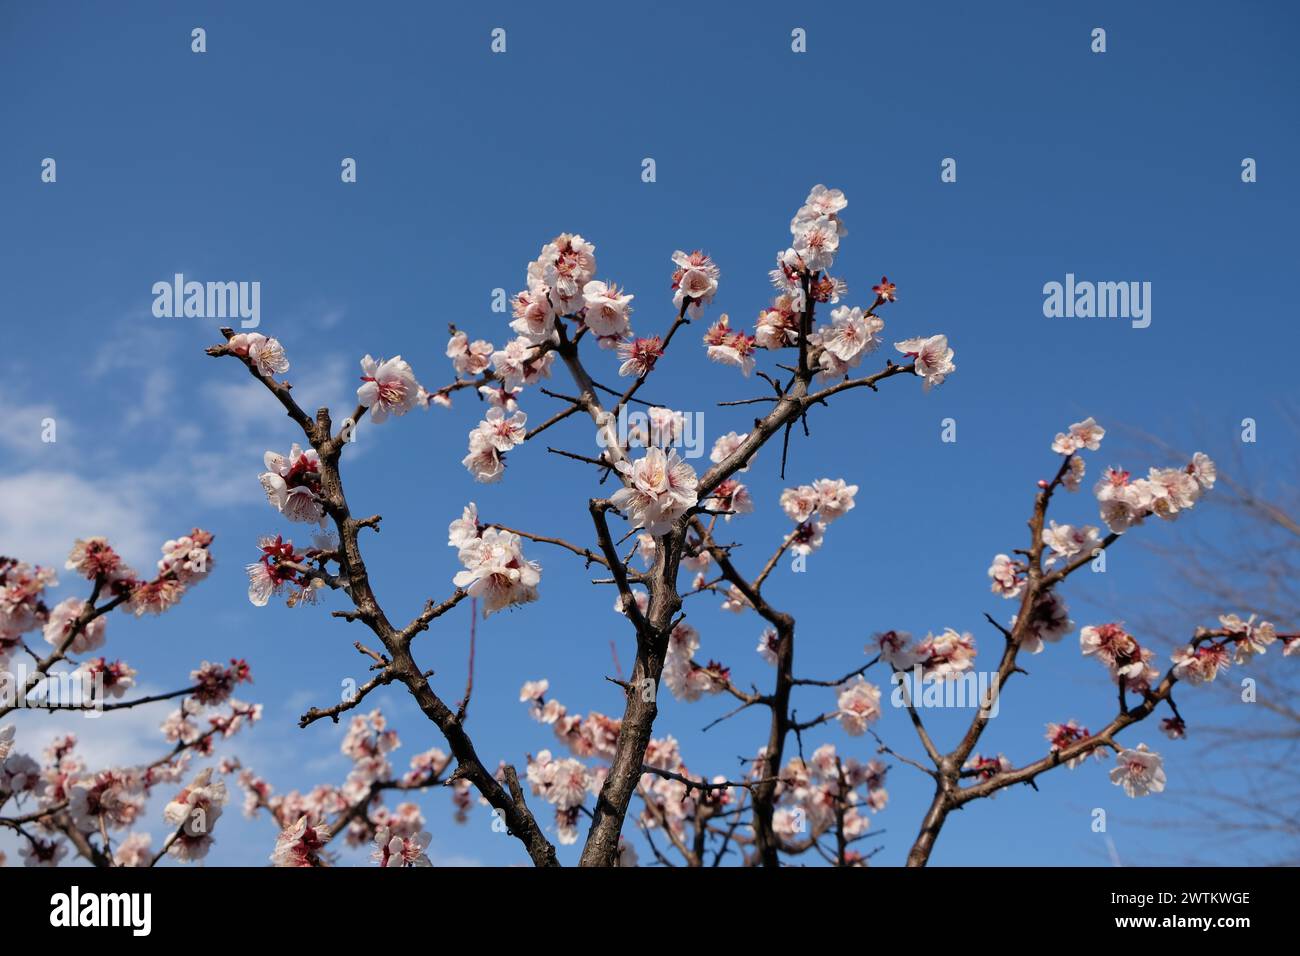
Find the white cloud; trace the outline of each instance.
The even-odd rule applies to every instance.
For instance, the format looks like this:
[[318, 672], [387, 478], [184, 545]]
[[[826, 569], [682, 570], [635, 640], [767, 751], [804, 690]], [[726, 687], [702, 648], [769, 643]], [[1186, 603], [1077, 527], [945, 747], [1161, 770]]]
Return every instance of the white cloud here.
[[128, 427], [134, 427], [144, 422], [166, 417], [170, 411], [169, 403], [175, 389], [173, 377], [169, 371], [163, 368], [152, 368], [143, 377], [139, 399], [127, 410], [123, 423]]
[[[163, 702], [92, 716], [67, 710], [44, 711], [22, 708], [13, 711], [7, 720], [16, 724], [15, 751], [26, 753], [39, 761], [41, 752], [54, 738], [67, 734], [76, 735], [78, 752], [92, 771], [107, 767], [126, 767], [150, 763], [167, 753], [172, 747], [160, 731], [161, 724], [177, 702]], [[132, 697], [166, 692], [163, 687], [141, 686], [131, 692]]]
[[4, 407], [4, 414], [0, 416], [0, 447], [12, 453], [26, 457], [32, 456], [51, 447], [42, 439], [45, 419], [53, 419], [56, 425], [55, 438], [65, 441], [69, 435], [69, 425], [61, 420], [54, 405], [49, 403], [21, 404], [11, 393], [0, 391], [0, 407]]
[[136, 483], [124, 479], [88, 481], [67, 471], [31, 470], [9, 477], [0, 477], [0, 552], [32, 562], [61, 568], [75, 539], [104, 535], [127, 561], [142, 572], [152, 567], [161, 544], [169, 536], [156, 529], [156, 516]]
[[[56, 737], [71, 733], [77, 737], [77, 750], [90, 772], [109, 767], [138, 766], [152, 762], [172, 750], [159, 728], [164, 719], [179, 703], [169, 700], [91, 717], [68, 711], [41, 712], [24, 709], [15, 710], [4, 720], [16, 725], [15, 750], [40, 761], [43, 749]], [[246, 821], [238, 811], [243, 798], [232, 777], [226, 778], [231, 802], [213, 834], [216, 840], [209, 862], [218, 865], [264, 865], [275, 839], [275, 828], [264, 815]], [[264, 721], [244, 728], [234, 739], [218, 741], [214, 758], [193, 758], [184, 777], [189, 780], [198, 769], [225, 756], [237, 756], [244, 765], [274, 779], [274, 768], [285, 766], [299, 741]], [[157, 788], [133, 831], [151, 834], [153, 848], [160, 848], [172, 828], [162, 821], [162, 807], [181, 786], [168, 784]], [[9, 830], [0, 828], [0, 851], [7, 855], [7, 866], [22, 865], [18, 852], [22, 841]], [[174, 688], [144, 685], [134, 689], [131, 696], [146, 696]], [[70, 852], [63, 865], [77, 865], [76, 853]]]

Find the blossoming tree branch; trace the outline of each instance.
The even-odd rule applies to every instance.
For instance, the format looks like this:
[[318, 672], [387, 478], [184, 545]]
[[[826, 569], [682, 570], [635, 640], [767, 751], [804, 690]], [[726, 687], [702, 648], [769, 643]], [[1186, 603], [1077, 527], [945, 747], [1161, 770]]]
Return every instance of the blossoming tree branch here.
[[[870, 678], [917, 674], [931, 684], [971, 679], [977, 651], [973, 633], [948, 627], [920, 638], [888, 628], [869, 638], [863, 658], [829, 679], [796, 670], [796, 608], [774, 607], [763, 588], [784, 555], [806, 556], [820, 547], [830, 526], [853, 512], [858, 486], [838, 477], [787, 488], [777, 502], [792, 524], [762, 563], [739, 561], [731, 534], [755, 505], [743, 478], [764, 445], [777, 445], [784, 479], [791, 434], [831, 401], [866, 401], [890, 380], [938, 387], [956, 368], [943, 334], [903, 337], [873, 370], [867, 363], [883, 345], [883, 309], [896, 300], [896, 286], [882, 277], [865, 308], [848, 306], [848, 284], [831, 274], [845, 230], [843, 193], [818, 185], [795, 215], [770, 277], [777, 293], [749, 333], [719, 314], [702, 335], [708, 358], [735, 369], [761, 393], [718, 402], [761, 411], [748, 432], [717, 435], [703, 473], [678, 454], [688, 417], [639, 395], [686, 326], [703, 321], [719, 290], [719, 269], [703, 252], [674, 253], [671, 286], [676, 316], [656, 335], [632, 331], [632, 294], [598, 277], [593, 244], [565, 233], [543, 246], [513, 304], [512, 336], [500, 347], [452, 329], [447, 351], [455, 376], [443, 385], [421, 385], [404, 359], [363, 357], [357, 407], [337, 425], [328, 408], [308, 414], [293, 397], [284, 350], [274, 337], [228, 330], [207, 354], [239, 361], [291, 418], [301, 437], [286, 453], [268, 452], [260, 481], [282, 518], [311, 528], [310, 544], [268, 535], [249, 569], [249, 600], [262, 607], [276, 594], [301, 607], [337, 591], [336, 617], [361, 627], [357, 648], [373, 675], [342, 702], [310, 709], [299, 722], [336, 721], [395, 684], [410, 694], [446, 744], [417, 754], [400, 777], [387, 760], [398, 741], [378, 709], [352, 715], [343, 750], [355, 763], [345, 783], [277, 797], [267, 782], [228, 760], [217, 771], [238, 774], [247, 813], [267, 813], [279, 833], [271, 858], [281, 866], [331, 863], [331, 840], [370, 844], [379, 865], [427, 865], [425, 820], [414, 802], [386, 808], [383, 793], [448, 788], [459, 820], [484, 803], [539, 867], [557, 865], [554, 841], [582, 844], [583, 866], [635, 865], [634, 831], [659, 865], [771, 865], [806, 856], [845, 866], [865, 865], [872, 853], [873, 818], [887, 807], [887, 757], [931, 778], [935, 792], [928, 808], [919, 807], [908, 864], [925, 865], [951, 811], [1049, 771], [1113, 754], [1111, 780], [1134, 798], [1165, 788], [1160, 755], [1125, 731], [1157, 714], [1164, 734], [1179, 739], [1187, 730], [1173, 691], [1178, 683], [1201, 684], [1280, 643], [1285, 656], [1300, 650], [1300, 635], [1227, 613], [1211, 628], [1189, 623], [1189, 644], [1161, 671], [1154, 653], [1119, 623], [1102, 622], [1079, 629], [1082, 654], [1105, 665], [1116, 683], [1115, 716], [1095, 733], [1064, 715], [1047, 715], [1044, 756], [1021, 767], [980, 745], [1022, 654], [1037, 654], [1075, 630], [1061, 593], [1067, 579], [1150, 518], [1172, 521], [1215, 485], [1215, 465], [1203, 454], [1139, 477], [1112, 467], [1094, 484], [1102, 528], [1048, 518], [1059, 492], [1080, 491], [1085, 477], [1084, 451], [1098, 451], [1105, 432], [1092, 418], [1072, 425], [1050, 443], [1060, 467], [1035, 490], [1024, 546], [996, 555], [988, 572], [994, 593], [1015, 603], [1010, 617], [985, 616], [1000, 648], [994, 679], [959, 740], [941, 746], [907, 696], [904, 731], [916, 735], [919, 758], [884, 742], [880, 688]], [[506, 458], [534, 451], [551, 454], [590, 471], [589, 536], [572, 542], [536, 528], [505, 527], [470, 503], [448, 528], [460, 567], [450, 587], [404, 619], [381, 606], [365, 564], [364, 545], [382, 518], [354, 514], [343, 482], [342, 459], [363, 417], [381, 425], [419, 408], [446, 407], [467, 390], [487, 409], [469, 435], [463, 466], [484, 485], [508, 480]], [[541, 599], [541, 566], [523, 554], [526, 546], [569, 552], [577, 572], [610, 589], [636, 649], [631, 674], [615, 682], [625, 697], [622, 716], [570, 713], [540, 675], [519, 693], [531, 717], [553, 728], [558, 753], [524, 754], [523, 775], [510, 759], [480, 757], [467, 728], [473, 676], [458, 701], [439, 696], [418, 656], [421, 635], [467, 599], [486, 616]], [[754, 707], [768, 712], [768, 735], [741, 747], [753, 755], [733, 778], [689, 770], [677, 739], [654, 734], [663, 687], [680, 703], [717, 695], [735, 703], [714, 725]], [[767, 687], [740, 688], [727, 666], [703, 655], [684, 602], [710, 599], [762, 623], [756, 651], [773, 670]], [[11, 792], [32, 794], [38, 809], [0, 823], [20, 827], [39, 819], [99, 863], [120, 818], [62, 806], [37, 767], [25, 765], [24, 789], [0, 781], [0, 811]], [[36, 570], [14, 564], [0, 636], [43, 623], [41, 607], [19, 610]], [[166, 811], [185, 834], [186, 806], [220, 808], [225, 785], [205, 769]], [[834, 723], [869, 742], [857, 754], [816, 743], [818, 728]], [[97, 597], [65, 611], [55, 634], [86, 632]], [[556, 446], [563, 423], [583, 447], [594, 437], [596, 454]], [[548, 406], [547, 417], [530, 427], [524, 400]], [[645, 409], [642, 427], [622, 427], [633, 404]], [[73, 835], [98, 834], [102, 846], [83, 851]], [[90, 569], [96, 597], [112, 572]], [[235, 661], [221, 686], [231, 685], [247, 666]], [[139, 781], [123, 772], [126, 792]]]

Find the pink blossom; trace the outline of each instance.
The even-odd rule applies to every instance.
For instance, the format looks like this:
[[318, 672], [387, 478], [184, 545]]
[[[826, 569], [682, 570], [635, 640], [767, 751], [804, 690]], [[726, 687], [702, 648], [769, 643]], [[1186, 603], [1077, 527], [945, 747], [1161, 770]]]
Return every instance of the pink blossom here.
[[801, 485], [795, 488], [785, 489], [780, 496], [780, 503], [783, 510], [790, 519], [799, 523], [807, 521], [817, 509], [820, 503], [820, 497], [815, 488], [810, 485]]
[[[73, 596], [62, 601], [51, 610], [43, 631], [44, 640], [55, 648], [61, 648], [72, 632], [79, 618], [88, 608], [84, 601]], [[106, 620], [102, 616], [86, 622], [68, 647], [69, 652], [75, 655], [85, 654], [102, 646], [105, 641], [104, 633], [106, 626]]]
[[469, 434], [469, 447], [467, 455], [462, 459], [462, 463], [478, 483], [493, 483], [503, 478], [505, 464], [497, 447], [482, 430], [476, 429]]
[[269, 450], [264, 454], [265, 471], [259, 478], [270, 504], [292, 521], [314, 523], [323, 521], [324, 511], [321, 501], [321, 479], [318, 453], [313, 449], [302, 450], [295, 442], [286, 456]]
[[416, 405], [419, 387], [410, 365], [398, 356], [386, 360], [382, 359], [377, 360], [368, 354], [361, 360], [363, 385], [357, 389], [358, 402], [369, 410], [373, 421], [380, 424], [391, 415], [400, 416], [405, 414]]
[[914, 648], [914, 656], [923, 669], [923, 676], [941, 679], [953, 679], [972, 667], [976, 648], [974, 637], [969, 633], [960, 633], [948, 627], [940, 636], [929, 635]]
[[821, 478], [814, 481], [811, 486], [817, 497], [816, 512], [828, 522], [835, 520], [842, 516], [855, 507], [855, 497], [858, 491], [858, 485], [849, 485], [842, 479]]
[[246, 357], [260, 375], [267, 378], [287, 372], [290, 366], [281, 343], [276, 339], [255, 332], [235, 334], [228, 341], [227, 346], [234, 354]]
[[677, 268], [673, 275], [672, 286], [674, 291], [673, 304], [680, 311], [686, 303], [686, 312], [692, 318], [698, 318], [704, 306], [711, 302], [717, 291], [720, 274], [717, 266], [707, 255], [698, 250], [688, 253], [680, 251], [674, 252], [672, 259]]
[[135, 577], [134, 573], [125, 565], [120, 557], [102, 536], [76, 540], [65, 565], [68, 570], [75, 570], [83, 577], [90, 580], [100, 577], [110, 581]]
[[543, 247], [537, 259], [528, 268], [528, 289], [535, 294], [548, 294], [557, 313], [565, 315], [577, 313], [583, 306], [582, 288], [594, 277], [596, 268], [595, 247], [580, 235], [563, 233]]
[[652, 371], [657, 361], [663, 354], [663, 341], [658, 335], [646, 338], [637, 338], [618, 344], [618, 354], [622, 362], [619, 371], [620, 376], [631, 376], [644, 377]]
[[457, 331], [452, 334], [446, 349], [446, 356], [452, 359], [453, 367], [458, 375], [475, 376], [482, 374], [490, 366], [495, 349], [491, 342], [484, 340], [470, 341], [465, 332]]
[[[865, 648], [867, 654], [878, 654], [883, 661], [895, 670], [909, 670], [921, 660], [917, 647], [913, 646], [911, 633], [902, 631], [890, 630], [875, 634]], [[924, 653], [929, 654], [929, 645]]]
[[869, 725], [880, 717], [880, 701], [881, 693], [878, 687], [867, 682], [860, 674], [840, 688], [837, 696], [838, 718], [845, 731], [854, 737], [863, 734]]
[[[1064, 602], [1055, 591], [1050, 590], [1040, 594], [1031, 609], [1028, 620], [1021, 632], [1021, 647], [1029, 653], [1036, 654], [1042, 651], [1045, 643], [1055, 643], [1073, 630], [1075, 625], [1070, 619]], [[1012, 619], [1012, 630], [1017, 630], [1018, 615]]]
[[432, 837], [427, 831], [405, 836], [395, 834], [390, 828], [381, 826], [376, 830], [375, 843], [376, 848], [370, 857], [381, 867], [429, 867], [431, 863], [425, 851]]
[[1146, 744], [1139, 744], [1136, 749], [1126, 749], [1119, 752], [1116, 757], [1116, 765], [1110, 772], [1111, 782], [1118, 786], [1122, 786], [1126, 794], [1131, 797], [1138, 797], [1163, 791], [1166, 783], [1166, 776], [1160, 755], [1147, 749]]
[[[1047, 724], [1046, 737], [1050, 744], [1050, 752], [1057, 753], [1076, 743], [1088, 739], [1091, 735], [1087, 729], [1071, 719], [1062, 724], [1051, 723]], [[1087, 759], [1087, 754], [1081, 754], [1066, 761], [1066, 766], [1072, 769], [1079, 765]], [[1102, 756], [1101, 748], [1091, 751], [1099, 760]]]
[[555, 340], [557, 336], [555, 329], [555, 314], [544, 286], [519, 292], [515, 297], [512, 304], [513, 320], [509, 327], [519, 335], [528, 338], [531, 342], [538, 343]]
[[[743, 435], [732, 431], [718, 437], [715, 441], [710, 454], [710, 461], [716, 464], [724, 461], [732, 456], [743, 444], [748, 437], [748, 433]], [[755, 454], [750, 457], [742, 467], [738, 468], [736, 472], [747, 472], [757, 455]]]
[[273, 867], [312, 867], [322, 865], [324, 848], [329, 838], [329, 831], [319, 826], [309, 825], [306, 815], [299, 817], [296, 823], [281, 832], [276, 842], [275, 848], [270, 857]]
[[616, 467], [627, 483], [626, 487], [618, 490], [610, 498], [613, 505], [628, 516], [635, 525], [657, 535], [667, 532], [674, 521], [697, 503], [696, 489], [697, 477], [693, 468], [678, 457], [675, 451], [667, 453], [657, 447], [649, 447], [644, 457], [635, 462], [619, 461]]
[[1082, 421], [1072, 424], [1067, 433], [1058, 433], [1051, 447], [1055, 453], [1069, 455], [1084, 449], [1095, 451], [1099, 449], [1101, 441], [1105, 434], [1105, 430], [1095, 422], [1094, 418], [1090, 417]]
[[954, 372], [956, 368], [952, 361], [954, 352], [949, 346], [945, 335], [940, 334], [927, 337], [914, 338], [895, 343], [895, 348], [915, 360], [915, 374], [924, 378], [924, 386], [927, 390], [931, 387], [942, 383], [948, 375]]
[[623, 292], [617, 285], [598, 281], [586, 282], [583, 288], [583, 324], [598, 338], [620, 341], [630, 333], [629, 317], [632, 310], [630, 304], [634, 296]]
[[465, 569], [454, 576], [455, 587], [465, 588], [470, 595], [479, 599], [482, 604], [484, 617], [503, 608], [538, 600], [537, 586], [540, 580], [540, 566], [523, 558], [518, 535], [493, 528], [483, 530], [481, 537], [468, 541], [459, 551], [458, 557]]
[[1020, 562], [1012, 560], [1008, 555], [998, 553], [988, 571], [988, 575], [992, 581], [991, 588], [992, 592], [1008, 599], [1018, 597], [1022, 592], [1024, 585], [1024, 567]]
[[876, 349], [880, 343], [878, 333], [884, 328], [884, 321], [873, 315], [865, 314], [861, 308], [842, 306], [831, 311], [832, 324], [820, 330], [820, 340], [823, 347], [834, 356], [851, 367], [860, 362], [863, 357]]

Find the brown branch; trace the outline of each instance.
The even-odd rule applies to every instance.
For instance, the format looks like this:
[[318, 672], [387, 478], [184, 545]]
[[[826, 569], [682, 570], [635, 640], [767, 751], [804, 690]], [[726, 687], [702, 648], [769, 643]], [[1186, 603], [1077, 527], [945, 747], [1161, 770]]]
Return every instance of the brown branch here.
[[[358, 531], [370, 521], [351, 516], [338, 464], [344, 441], [342, 435], [332, 436], [329, 409], [320, 408], [314, 421], [302, 414], [285, 387], [259, 374], [246, 357], [236, 356], [285, 406], [319, 456], [322, 505], [336, 527], [339, 540], [337, 559], [342, 577], [349, 581], [348, 593], [357, 612], [357, 616], [381, 641], [391, 661], [387, 673], [405, 685], [422, 711], [443, 733], [458, 763], [456, 774], [470, 781], [493, 807], [502, 811], [509, 829], [527, 850], [536, 866], [558, 866], [554, 848], [526, 806], [516, 802], [484, 766], [457, 715], [434, 693], [427, 680], [427, 673], [416, 664], [410, 649], [412, 638], [467, 595], [460, 589], [440, 606], [428, 601], [423, 612], [400, 631], [391, 624], [373, 592], [358, 538]], [[232, 354], [227, 346], [213, 346], [207, 353], [216, 356]], [[228, 328], [222, 332], [228, 340], [233, 334]]]

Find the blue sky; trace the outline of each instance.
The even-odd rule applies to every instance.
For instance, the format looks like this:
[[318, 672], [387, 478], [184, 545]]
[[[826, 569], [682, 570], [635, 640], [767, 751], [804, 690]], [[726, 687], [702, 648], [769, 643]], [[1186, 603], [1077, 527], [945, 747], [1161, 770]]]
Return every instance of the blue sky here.
[[[1263, 471], [1289, 453], [1280, 420], [1287, 355], [1296, 347], [1290, 284], [1296, 257], [1296, 13], [1285, 4], [1039, 3], [886, 5], [688, 4], [458, 7], [252, 4], [0, 5], [0, 273], [5, 347], [0, 356], [0, 551], [59, 563], [73, 536], [110, 533], [139, 566], [155, 559], [157, 543], [198, 523], [216, 532], [216, 572], [162, 620], [109, 622], [110, 650], [138, 666], [151, 689], [178, 687], [200, 659], [249, 658], [267, 717], [236, 749], [280, 791], [343, 780], [339, 727], [296, 728], [298, 713], [336, 700], [341, 679], [365, 677], [351, 631], [324, 611], [249, 606], [243, 572], [260, 534], [299, 533], [266, 506], [256, 479], [264, 449], [288, 447], [295, 429], [236, 366], [205, 358], [217, 321], [153, 317], [151, 285], [180, 271], [197, 280], [260, 280], [263, 331], [283, 340], [303, 404], [350, 408], [361, 355], [401, 353], [428, 386], [451, 381], [446, 324], [502, 344], [506, 320], [489, 309], [493, 288], [521, 289], [527, 263], [557, 231], [577, 231], [596, 243], [599, 273], [636, 293], [634, 325], [645, 334], [668, 327], [672, 250], [705, 248], [723, 271], [714, 309], [747, 326], [770, 296], [766, 273], [808, 188], [819, 181], [846, 191], [848, 231], [836, 267], [862, 306], [881, 273], [899, 285], [899, 302], [885, 310], [886, 340], [945, 331], [959, 371], [928, 395], [915, 380], [889, 380], [879, 394], [851, 393], [811, 417], [812, 439], [793, 438], [787, 485], [829, 475], [861, 485], [857, 509], [833, 526], [805, 575], [774, 574], [769, 599], [797, 616], [801, 675], [834, 677], [863, 662], [862, 644], [874, 630], [972, 630], [984, 649], [976, 666], [991, 670], [1001, 640], [982, 618], [1011, 612], [987, 591], [990, 556], [1023, 545], [1034, 481], [1052, 471], [1051, 435], [1081, 417], [1140, 427], [1182, 447], [1233, 448], [1243, 417], [1259, 422], [1259, 442], [1240, 451]], [[589, 540], [585, 500], [599, 488], [585, 468], [528, 447], [512, 454], [504, 483], [477, 487], [458, 462], [479, 404], [462, 394], [454, 407], [362, 430], [344, 471], [354, 512], [384, 514], [383, 534], [367, 541], [371, 576], [391, 617], [403, 620], [450, 591], [457, 565], [444, 529], [470, 499], [485, 517], [538, 533]], [[470, 730], [485, 761], [522, 759], [553, 742], [515, 700], [523, 680], [544, 676], [572, 711], [621, 712], [608, 643], [630, 664], [631, 631], [571, 557], [536, 544], [526, 550], [543, 565], [542, 602], [482, 623]], [[1105, 807], [1122, 862], [1179, 862], [1183, 836], [1149, 824], [1180, 812], [1176, 800], [1129, 801], [1094, 765], [988, 800], [951, 820], [934, 853], [935, 864], [1106, 864], [1111, 851], [1089, 828], [1091, 807]], [[981, 747], [1023, 764], [1044, 752], [1043, 723], [1073, 717], [1095, 728], [1113, 715], [1113, 692], [1102, 670], [1080, 659], [1074, 636], [1029, 661]], [[733, 370], [708, 363], [695, 326], [685, 331], [643, 394], [705, 415], [709, 437], [747, 426], [752, 411], [713, 403], [763, 393]], [[765, 717], [751, 712], [701, 735], [726, 700], [683, 705], [665, 696], [657, 732], [677, 735], [692, 772], [733, 774], [766, 736]], [[1112, 553], [1107, 575], [1074, 578], [1064, 593], [1079, 624], [1146, 612], [1170, 570], [1128, 539]], [[1153, 323], [1043, 317], [1042, 286], [1069, 273], [1081, 279], [1152, 282]], [[442, 794], [424, 799], [436, 861], [509, 864], [526, 858], [480, 811], [458, 828]], [[724, 660], [742, 684], [771, 680], [753, 649], [762, 626], [696, 597], [687, 605], [707, 656]], [[748, 477], [758, 510], [732, 524], [752, 573], [789, 526], [777, 505], [779, 450], [764, 450]], [[419, 640], [417, 656], [448, 700], [463, 688], [470, 609], [463, 606]], [[929, 780], [896, 765], [879, 862], [901, 863], [928, 798]], [[220, 825], [213, 863], [263, 863], [275, 833], [232, 812]], [[131, 712], [121, 732], [95, 729], [103, 753], [155, 753], [163, 706]], [[376, 697], [405, 739], [398, 762], [442, 739], [395, 690]], [[1172, 797], [1199, 785], [1193, 750], [1143, 726], [1134, 735], [1167, 755]], [[1116, 430], [1088, 466], [1170, 464], [1133, 453]], [[891, 747], [918, 755], [906, 718], [890, 710], [878, 728]], [[589, 453], [591, 430], [575, 419], [553, 430], [549, 443]], [[1096, 522], [1095, 502], [1086, 494], [1061, 499], [1058, 520]], [[864, 759], [873, 746], [832, 730], [816, 737]], [[1186, 519], [1208, 536], [1228, 525], [1210, 504]], [[832, 704], [830, 691], [807, 690], [796, 706], [807, 717]], [[951, 746], [967, 714], [941, 714], [933, 730]], [[521, 404], [536, 423], [557, 407], [534, 391]], [[1159, 524], [1134, 535], [1168, 546], [1180, 530]], [[612, 355], [590, 358], [597, 379], [617, 377]], [[489, 53], [491, 28], [507, 29], [508, 53]], [[340, 183], [341, 158], [357, 159], [358, 183]], [[1244, 862], [1242, 846], [1214, 847], [1219, 862]], [[39, 442], [45, 416], [59, 421], [57, 444]], [[194, 26], [207, 29], [207, 54], [189, 52]], [[58, 183], [40, 182], [42, 158], [57, 159]], [[1189, 722], [1212, 701], [1182, 694]], [[1090, 31], [1107, 29], [1107, 53], [1090, 53]], [[1242, 158], [1258, 161], [1258, 183], [1240, 181]], [[940, 443], [943, 418], [957, 419], [958, 442]], [[939, 182], [944, 157], [957, 159], [957, 183]], [[808, 53], [790, 52], [793, 28], [807, 30]], [[642, 158], [655, 158], [657, 182], [640, 181]]]

